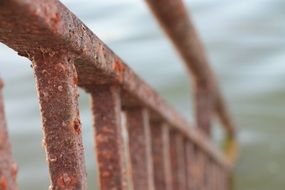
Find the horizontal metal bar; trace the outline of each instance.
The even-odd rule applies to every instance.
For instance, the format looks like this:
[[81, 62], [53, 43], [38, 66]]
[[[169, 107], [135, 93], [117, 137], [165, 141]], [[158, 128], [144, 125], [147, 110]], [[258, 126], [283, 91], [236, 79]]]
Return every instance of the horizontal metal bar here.
[[0, 2], [0, 41], [17, 51], [21, 55], [33, 59], [34, 55], [48, 53], [51, 55], [60, 50], [65, 50], [71, 53], [76, 57], [75, 64], [78, 75], [78, 85], [88, 90], [92, 90], [95, 84], [118, 84], [122, 89], [122, 102], [123, 106], [141, 105], [149, 109], [152, 119], [164, 120], [171, 126], [177, 129], [227, 169], [230, 169], [232, 165], [225, 158], [212, 144], [207, 138], [192, 128], [183, 118], [167, 105], [163, 99], [157, 95], [155, 91], [146, 84], [116, 55], [74, 15], [63, 5], [59, 1], [55, 0], [46, 1], [40, 0], [5, 0]]
[[213, 108], [217, 113], [229, 136], [234, 136], [235, 130], [232, 120], [225, 104], [224, 99], [220, 92], [214, 73], [208, 62], [203, 48], [196, 31], [188, 15], [182, 0], [166, 0], [162, 1], [150, 0], [146, 0], [152, 11], [178, 50], [185, 62], [190, 74], [194, 80], [194, 86], [197, 92], [196, 100], [197, 112], [197, 123], [199, 127], [204, 128], [208, 134], [209, 132], [209, 118], [205, 118], [204, 114], [208, 116], [212, 114], [205, 114], [205, 111], [209, 111]]

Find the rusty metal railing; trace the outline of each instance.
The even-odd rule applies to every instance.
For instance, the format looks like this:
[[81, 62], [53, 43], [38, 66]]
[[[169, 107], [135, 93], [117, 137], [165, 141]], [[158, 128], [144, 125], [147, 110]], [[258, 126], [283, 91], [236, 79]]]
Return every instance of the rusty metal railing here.
[[[86, 173], [81, 133], [82, 129], [79, 116], [77, 85], [90, 94], [92, 101], [92, 110], [94, 118], [94, 136], [100, 183], [100, 189], [105, 190], [123, 190], [127, 189], [144, 190], [164, 189], [171, 190], [230, 189], [229, 180], [233, 164], [224, 153], [213, 145], [210, 135], [211, 114], [217, 113], [224, 125], [231, 143], [226, 145], [234, 144], [234, 129], [232, 123], [213, 74], [207, 62], [199, 41], [187, 15], [183, 5], [180, 1], [147, 1], [185, 60], [194, 79], [194, 86], [196, 94], [197, 125], [201, 130], [191, 127], [184, 119], [165, 103], [163, 99], [151, 88], [146, 84], [114, 53], [75, 16], [66, 7], [56, 0], [45, 1], [41, 0], [2, 0], [0, 4], [0, 41], [32, 61], [34, 70], [41, 112], [44, 134], [44, 143], [46, 151], [51, 183], [50, 189], [55, 190], [75, 189], [82, 190], [87, 190]], [[12, 161], [5, 125], [1, 123], [0, 127], [0, 190], [17, 190], [15, 180], [16, 168]], [[3, 109], [0, 113], [2, 123], [4, 120]]]
[[225, 139], [225, 152], [230, 160], [234, 162], [237, 152], [237, 145], [235, 139], [235, 128], [231, 117], [217, 83], [215, 75], [207, 60], [201, 43], [194, 27], [190, 20], [189, 16], [185, 7], [183, 4], [182, 0], [166, 0], [162, 1], [150, 0], [146, 0], [146, 1], [154, 14], [177, 49], [186, 64], [186, 67], [192, 80], [192, 85], [194, 89], [195, 95], [196, 123], [197, 127], [203, 131], [206, 135], [211, 136], [211, 127], [213, 114], [217, 115], [225, 131], [226, 138]]

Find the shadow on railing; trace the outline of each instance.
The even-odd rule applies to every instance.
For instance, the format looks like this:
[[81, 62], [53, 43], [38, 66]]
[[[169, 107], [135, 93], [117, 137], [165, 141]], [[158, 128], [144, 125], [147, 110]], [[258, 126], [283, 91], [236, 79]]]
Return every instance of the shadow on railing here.
[[[192, 127], [160, 98], [155, 91], [146, 84], [115, 54], [75, 16], [57, 0], [44, 1], [40, 0], [5, 0], [0, 2], [0, 41], [32, 61], [36, 80], [44, 133], [44, 143], [47, 155], [51, 182], [50, 189], [54, 190], [73, 189], [87, 190], [86, 173], [79, 115], [77, 86], [83, 88], [91, 95], [94, 120], [94, 135], [100, 182], [100, 189], [105, 190], [114, 190], [133, 189], [137, 190], [212, 189], [221, 190], [230, 188], [230, 178], [233, 162], [226, 154], [235, 155], [235, 134], [233, 125], [212, 71], [207, 63], [202, 47], [181, 1], [162, 1], [146, 0], [149, 5], [183, 57], [194, 81], [197, 122], [198, 130]], [[3, 103], [1, 108], [0, 117], [0, 190], [16, 190], [16, 167], [13, 162], [5, 125], [3, 109]], [[226, 131], [227, 148], [224, 154], [213, 145], [210, 137], [211, 119], [214, 112], [218, 115]]]

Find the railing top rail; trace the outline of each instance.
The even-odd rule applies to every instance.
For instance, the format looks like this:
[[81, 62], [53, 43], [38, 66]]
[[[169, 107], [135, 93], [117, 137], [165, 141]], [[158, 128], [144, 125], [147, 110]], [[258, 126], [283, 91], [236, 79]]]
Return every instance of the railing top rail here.
[[[207, 61], [204, 50], [200, 41], [197, 33], [190, 19], [186, 9], [183, 4], [182, 0], [168, 0], [162, 1], [150, 0], [146, 0], [149, 6], [172, 41], [177, 49], [184, 60], [191, 76], [194, 81], [194, 88], [202, 91], [206, 91], [206, 97], [201, 97], [204, 96], [200, 93], [195, 101], [197, 101], [197, 104], [205, 104], [206, 99], [209, 99], [213, 112], [217, 113], [217, 114], [221, 121], [228, 136], [232, 137], [235, 136], [235, 130], [234, 125], [231, 118], [223, 97], [219, 89], [216, 79], [215, 75]], [[197, 119], [197, 123], [199, 126], [199, 119]], [[205, 109], [200, 111], [205, 112]]]
[[0, 2], [0, 41], [17, 51], [19, 55], [25, 56], [32, 60], [36, 56], [40, 55], [43, 56], [47, 55], [51, 56], [55, 53], [61, 53], [70, 52], [76, 59], [75, 64], [79, 80], [77, 84], [88, 91], [96, 84], [112, 84], [121, 86], [123, 93], [123, 107], [135, 106], [142, 105], [146, 106], [153, 112], [151, 119], [164, 120], [188, 137], [214, 159], [227, 169], [232, 167], [231, 163], [213, 146], [210, 140], [194, 129], [172, 109], [157, 95], [157, 93], [146, 84], [116, 55], [95, 35], [73, 14], [63, 5], [57, 0], [44, 1], [40, 0], [5, 0]]

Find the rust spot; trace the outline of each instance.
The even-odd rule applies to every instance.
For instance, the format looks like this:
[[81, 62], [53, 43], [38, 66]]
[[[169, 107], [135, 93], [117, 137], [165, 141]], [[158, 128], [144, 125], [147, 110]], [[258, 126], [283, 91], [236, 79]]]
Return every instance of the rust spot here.
[[74, 121], [74, 125], [73, 126], [76, 133], [79, 134], [81, 133], [81, 128], [80, 127], [81, 123], [79, 119], [77, 117]]
[[124, 66], [121, 61], [122, 60], [116, 59], [112, 66], [112, 69], [116, 71], [117, 72], [123, 72], [124, 70]]
[[59, 22], [60, 18], [59, 14], [57, 13], [55, 13], [51, 19], [51, 21], [55, 24], [57, 24]]
[[59, 63], [55, 66], [55, 67], [57, 71], [61, 72], [65, 72], [66, 70], [66, 66], [63, 65], [65, 64]]
[[58, 178], [57, 182], [57, 186], [62, 189], [66, 189], [66, 188], [70, 189], [68, 188], [75, 186], [76, 182], [76, 178], [74, 176], [70, 176], [66, 173], [64, 173]]
[[0, 189], [3, 190], [7, 190], [8, 189], [8, 185], [7, 180], [3, 175], [0, 180]]
[[76, 86], [78, 83], [78, 78], [75, 74], [73, 78], [73, 82]]

